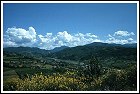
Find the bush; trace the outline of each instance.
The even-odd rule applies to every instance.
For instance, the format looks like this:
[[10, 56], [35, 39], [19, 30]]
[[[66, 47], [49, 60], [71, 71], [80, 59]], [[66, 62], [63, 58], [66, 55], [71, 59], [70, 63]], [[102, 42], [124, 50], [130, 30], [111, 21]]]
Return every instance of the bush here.
[[136, 90], [137, 86], [137, 66], [136, 65], [132, 65], [134, 66], [130, 66], [126, 71], [127, 71], [126, 77], [127, 75], [126, 81], [127, 85], [130, 90]]
[[9, 91], [13, 90], [13, 91], [17, 90], [17, 85], [20, 80], [19, 78], [10, 78], [12, 79], [8, 79], [5, 81], [4, 82], [3, 90], [5, 91]]
[[111, 91], [109, 90], [117, 91], [121, 91], [128, 90], [128, 91], [132, 90], [136, 90], [137, 86], [136, 88], [137, 82], [137, 77], [136, 73], [137, 74], [135, 66], [131, 66], [133, 67], [127, 68], [130, 70], [125, 70], [111, 69], [104, 75], [101, 76], [93, 82], [92, 82], [93, 84], [91, 85], [94, 90], [105, 90], [109, 91], [107, 90]]
[[17, 91], [15, 90], [22, 91], [79, 91], [83, 90], [102, 91], [108, 91], [113, 90], [113, 91], [136, 90], [137, 86], [137, 70], [136, 65], [132, 66], [131, 66], [127, 69], [122, 70], [116, 69], [108, 69], [106, 73], [98, 77], [94, 77], [94, 78], [89, 80], [89, 79], [83, 76], [80, 76], [82, 77], [77, 76], [76, 71], [71, 72], [69, 71], [65, 72], [63, 75], [58, 73], [53, 73], [52, 75], [48, 75], [46, 76], [41, 73], [42, 74], [37, 74], [29, 76], [27, 74], [27, 77], [23, 79], [15, 78], [10, 79], [4, 82], [4, 90], [12, 90]]
[[[6, 84], [10, 86], [6, 88], [8, 88], [12, 90], [25, 91], [51, 91], [59, 90], [59, 91], [63, 90], [64, 92], [64, 90], [71, 91], [76, 90], [74, 91], [82, 90], [86, 90], [84, 89], [88, 87], [84, 84], [84, 83], [77, 79], [72, 77], [68, 77], [64, 75], [56, 74], [50, 76], [46, 76], [41, 74], [36, 74], [30, 77], [29, 76], [26, 78], [22, 80], [21, 79], [17, 79], [16, 82], [15, 81], [11, 81], [10, 84]], [[14, 89], [9, 88], [9, 87], [13, 86], [12, 83], [14, 82], [15, 82], [14, 84]]]

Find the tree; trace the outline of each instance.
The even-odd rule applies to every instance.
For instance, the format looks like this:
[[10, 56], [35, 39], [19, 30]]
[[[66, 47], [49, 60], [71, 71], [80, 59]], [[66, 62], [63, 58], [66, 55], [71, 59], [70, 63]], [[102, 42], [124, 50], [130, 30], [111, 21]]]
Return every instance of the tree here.
[[89, 75], [91, 77], [96, 76], [94, 77], [99, 77], [99, 76], [101, 73], [101, 68], [102, 66], [101, 65], [96, 57], [92, 56], [92, 58], [90, 59], [88, 67]]

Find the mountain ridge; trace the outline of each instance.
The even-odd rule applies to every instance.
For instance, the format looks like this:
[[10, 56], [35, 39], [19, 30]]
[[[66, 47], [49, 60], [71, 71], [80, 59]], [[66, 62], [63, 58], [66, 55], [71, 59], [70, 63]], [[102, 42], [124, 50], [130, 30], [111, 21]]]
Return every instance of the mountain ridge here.
[[134, 44], [121, 45], [119, 44], [110, 44], [106, 43], [96, 42], [97, 43], [93, 43], [81, 46], [71, 47], [64, 46], [60, 47], [58, 47], [52, 50], [48, 50], [42, 49], [35, 47], [10, 47], [4, 48], [4, 52], [11, 52], [21, 54], [28, 56], [41, 57], [49, 57], [62, 59], [67, 60], [74, 60], [78, 61], [87, 60], [93, 55], [99, 57], [101, 57], [103, 59], [108, 57], [123, 58], [121, 57], [126, 58], [127, 55], [131, 57], [128, 58], [134, 58], [130, 56], [135, 56], [136, 52], [137, 54], [136, 43]]
[[60, 47], [55, 47], [54, 49], [50, 50], [52, 53], [60, 51], [66, 48], [70, 48], [67, 46], [62, 46]]

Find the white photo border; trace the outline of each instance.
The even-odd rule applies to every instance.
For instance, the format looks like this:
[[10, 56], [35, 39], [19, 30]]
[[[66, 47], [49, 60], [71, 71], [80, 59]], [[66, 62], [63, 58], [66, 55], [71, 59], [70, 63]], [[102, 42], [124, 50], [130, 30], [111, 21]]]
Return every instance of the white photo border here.
[[[139, 93], [139, 1], [1, 1], [1, 93]], [[3, 4], [5, 3], [136, 3], [137, 5], [137, 91], [3, 91]]]

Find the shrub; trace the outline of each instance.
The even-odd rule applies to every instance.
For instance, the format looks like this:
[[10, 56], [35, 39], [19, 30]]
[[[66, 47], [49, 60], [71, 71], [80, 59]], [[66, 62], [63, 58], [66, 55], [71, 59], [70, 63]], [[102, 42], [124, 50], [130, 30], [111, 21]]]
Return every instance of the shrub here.
[[[85, 90], [87, 87], [87, 85], [86, 85], [82, 82], [79, 80], [75, 78], [66, 76], [67, 75], [54, 74], [50, 76], [46, 76], [42, 74], [36, 74], [30, 77], [29, 76], [26, 78], [22, 80], [23, 79], [15, 79], [14, 81], [10, 81], [10, 84], [6, 84], [8, 85], [8, 87], [4, 89], [8, 89], [8, 88], [11, 90], [26, 91], [52, 91], [59, 90], [59, 91], [63, 90], [64, 92], [64, 90], [71, 91], [75, 90], [76, 91], [81, 90]], [[14, 89], [9, 88], [10, 87], [11, 87], [14, 86]]]
[[94, 83], [91, 85], [94, 90], [108, 90], [106, 91], [110, 90], [117, 91], [132, 90], [136, 90], [137, 81], [136, 77], [137, 79], [136, 72], [136, 68], [134, 66], [130, 68], [128, 72], [128, 70], [126, 70], [110, 69], [107, 73], [101, 76], [97, 79], [93, 80], [95, 81], [91, 83]]

